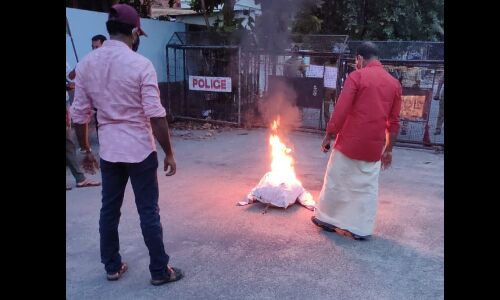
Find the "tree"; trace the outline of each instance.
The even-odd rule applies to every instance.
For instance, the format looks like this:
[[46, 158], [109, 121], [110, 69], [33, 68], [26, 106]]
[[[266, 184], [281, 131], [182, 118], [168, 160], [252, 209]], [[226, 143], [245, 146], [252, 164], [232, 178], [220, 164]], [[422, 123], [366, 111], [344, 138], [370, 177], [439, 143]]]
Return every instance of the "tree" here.
[[200, 0], [201, 8], [202, 11], [204, 16], [205, 21], [207, 28], [210, 28], [210, 24], [208, 19], [208, 15], [207, 8], [205, 2], [205, 0]]
[[222, 5], [223, 25], [226, 29], [222, 31], [233, 31], [237, 29], [239, 23], [241, 23], [241, 20], [235, 20], [234, 7], [237, 0], [191, 0], [190, 4], [192, 9], [198, 12], [202, 12], [204, 15], [207, 27], [207, 28], [211, 29], [208, 20], [208, 15], [213, 13], [218, 6]]
[[304, 0], [298, 11], [296, 12], [292, 28], [293, 33], [310, 34], [320, 33], [323, 21], [320, 17], [320, 12], [321, 8], [324, 2], [323, 0]]
[[351, 39], [368, 40], [423, 40], [438, 41], [443, 39], [444, 35], [443, 24], [444, 26], [443, 0], [379, 0], [375, 1], [365, 0], [334, 0], [332, 1], [324, 1], [319, 9], [306, 5], [296, 16], [294, 26], [294, 32], [303, 33], [317, 33], [320, 26], [319, 32], [325, 34], [348, 34]]

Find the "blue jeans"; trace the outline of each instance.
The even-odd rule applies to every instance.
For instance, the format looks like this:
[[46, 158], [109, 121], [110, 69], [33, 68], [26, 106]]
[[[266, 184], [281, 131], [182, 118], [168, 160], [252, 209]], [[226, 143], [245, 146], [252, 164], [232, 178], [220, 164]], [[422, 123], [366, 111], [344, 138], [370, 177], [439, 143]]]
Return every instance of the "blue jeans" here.
[[100, 213], [99, 227], [100, 237], [101, 261], [104, 265], [107, 273], [114, 273], [118, 271], [122, 263], [119, 251], [119, 242], [118, 227], [121, 214], [120, 210], [123, 202], [125, 189], [129, 176], [134, 191], [136, 204], [140, 219], [140, 225], [145, 243], [149, 251], [150, 259], [149, 268], [153, 279], [160, 279], [166, 276], [169, 258], [164, 249], [162, 226], [160, 219], [158, 202], [159, 194], [157, 175], [158, 161], [156, 152], [152, 152], [144, 161], [137, 163], [113, 163], [101, 159], [102, 187], [102, 207]]

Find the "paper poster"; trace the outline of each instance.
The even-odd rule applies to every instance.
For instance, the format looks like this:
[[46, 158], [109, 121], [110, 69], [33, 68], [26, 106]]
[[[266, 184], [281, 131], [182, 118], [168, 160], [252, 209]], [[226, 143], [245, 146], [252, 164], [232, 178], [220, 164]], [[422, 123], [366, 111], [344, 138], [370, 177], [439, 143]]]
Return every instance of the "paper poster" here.
[[336, 67], [325, 67], [324, 78], [324, 86], [328, 88], [332, 88], [335, 89], [336, 87], [337, 76], [338, 70]]
[[404, 88], [403, 91], [401, 107], [400, 114], [400, 118], [404, 120], [415, 121], [425, 121], [428, 117], [428, 112], [430, 108], [430, 101], [432, 93], [432, 90], [414, 89], [410, 89]]
[[423, 119], [426, 100], [426, 95], [403, 95], [402, 98], [402, 102], [400, 116], [402, 119], [411, 120], [419, 120]]
[[324, 68], [323, 66], [317, 65], [309, 65], [309, 66], [306, 71], [306, 77], [315, 78], [323, 78]]

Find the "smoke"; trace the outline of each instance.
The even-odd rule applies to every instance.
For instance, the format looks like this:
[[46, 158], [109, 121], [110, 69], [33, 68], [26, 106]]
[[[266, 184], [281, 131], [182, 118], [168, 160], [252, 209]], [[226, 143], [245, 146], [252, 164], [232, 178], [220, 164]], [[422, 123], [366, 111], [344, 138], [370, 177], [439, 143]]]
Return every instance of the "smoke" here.
[[258, 109], [262, 120], [266, 125], [270, 124], [279, 117], [280, 119], [280, 129], [289, 130], [299, 127], [301, 123], [300, 118], [300, 112], [298, 108], [295, 104], [296, 98], [297, 96], [294, 90], [284, 81], [275, 81], [270, 87], [267, 95], [258, 105]]
[[284, 132], [298, 128], [301, 124], [301, 114], [299, 109], [296, 105], [297, 94], [293, 88], [283, 80], [279, 80], [275, 78], [271, 82], [267, 92], [262, 99], [258, 101], [255, 109], [251, 109], [244, 112], [243, 120], [245, 128], [250, 128], [254, 126], [264, 126], [269, 127], [274, 120], [280, 119], [280, 129]]
[[[258, 50], [262, 54], [270, 57], [269, 62], [276, 65], [278, 62], [277, 55], [283, 55], [285, 50], [291, 48], [292, 43], [290, 34], [293, 20], [295, 16], [307, 3], [316, 2], [320, 0], [262, 0], [255, 3], [260, 2], [262, 14], [255, 19], [255, 28], [248, 38], [243, 41], [243, 47], [251, 47]], [[300, 111], [296, 104], [297, 95], [291, 85], [284, 80], [279, 81], [274, 77], [269, 77], [267, 90], [263, 98], [258, 104], [256, 111], [246, 111], [244, 117], [247, 126], [258, 123], [264, 123], [267, 127], [280, 115], [280, 128], [287, 130], [293, 129], [301, 126], [301, 116]], [[276, 68], [271, 67], [270, 69], [275, 70]], [[266, 75], [275, 75], [271, 74], [266, 73]]]
[[291, 25], [293, 18], [305, 0], [263, 0], [261, 3], [261, 8], [262, 14], [256, 19], [255, 37], [258, 48], [262, 49], [266, 53], [270, 54], [283, 51], [285, 49], [290, 47], [290, 37], [289, 37]]

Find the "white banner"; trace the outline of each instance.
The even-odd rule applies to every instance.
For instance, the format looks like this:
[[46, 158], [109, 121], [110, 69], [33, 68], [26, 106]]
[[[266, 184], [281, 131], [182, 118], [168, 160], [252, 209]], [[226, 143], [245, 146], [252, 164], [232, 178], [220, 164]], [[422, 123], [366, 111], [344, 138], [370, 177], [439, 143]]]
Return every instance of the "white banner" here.
[[197, 76], [193, 76], [189, 75], [189, 90], [201, 91], [222, 92], [231, 92], [232, 88], [231, 77], [215, 77]]

